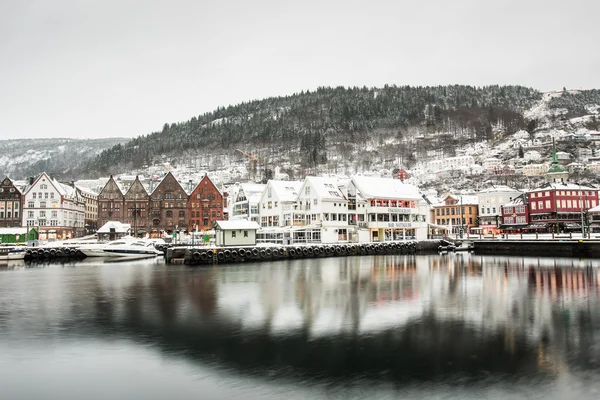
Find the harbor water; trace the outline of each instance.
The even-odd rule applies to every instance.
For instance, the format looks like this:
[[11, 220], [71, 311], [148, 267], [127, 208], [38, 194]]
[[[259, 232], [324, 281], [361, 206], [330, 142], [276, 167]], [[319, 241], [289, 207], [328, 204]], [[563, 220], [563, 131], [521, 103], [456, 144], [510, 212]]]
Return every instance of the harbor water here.
[[600, 399], [600, 271], [597, 259], [483, 256], [461, 253], [438, 255], [357, 256], [194, 267], [164, 264], [163, 259], [111, 262], [94, 259], [63, 263], [36, 263], [12, 262], [0, 264], [0, 399], [269, 399], [524, 398], [567, 399]]

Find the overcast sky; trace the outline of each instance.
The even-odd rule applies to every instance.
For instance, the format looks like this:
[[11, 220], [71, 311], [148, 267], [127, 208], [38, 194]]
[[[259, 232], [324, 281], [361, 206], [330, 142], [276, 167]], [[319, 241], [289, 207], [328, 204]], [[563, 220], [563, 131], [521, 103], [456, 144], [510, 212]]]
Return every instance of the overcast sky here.
[[600, 0], [492, 0], [393, 0], [383, 1], [323, 0], [147, 1], [107, 0], [9, 0], [0, 2], [0, 139], [35, 137], [132, 137], [160, 130], [165, 122], [183, 121], [216, 108], [248, 100], [288, 94], [322, 86], [355, 86], [465, 84], [520, 84], [543, 90], [566, 88], [600, 88]]

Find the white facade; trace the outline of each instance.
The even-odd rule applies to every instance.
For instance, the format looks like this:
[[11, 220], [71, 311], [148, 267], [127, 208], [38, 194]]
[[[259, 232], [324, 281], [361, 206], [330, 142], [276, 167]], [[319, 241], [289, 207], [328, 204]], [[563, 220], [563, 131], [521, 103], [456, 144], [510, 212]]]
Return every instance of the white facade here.
[[215, 242], [216, 246], [252, 246], [256, 245], [256, 232], [259, 228], [259, 225], [253, 221], [238, 220], [236, 221], [215, 221]]
[[293, 225], [293, 210], [302, 182], [298, 181], [289, 181], [269, 180], [262, 194], [259, 204], [260, 223], [261, 227], [281, 227]]
[[489, 188], [482, 191], [478, 194], [477, 198], [479, 218], [479, 226], [489, 226], [493, 225], [497, 227], [502, 223], [502, 205], [511, 201], [522, 194], [521, 192], [506, 186], [496, 186], [498, 187]]
[[429, 162], [427, 166], [429, 172], [432, 173], [444, 169], [450, 169], [454, 170], [459, 169], [462, 167], [469, 167], [476, 162], [472, 156], [459, 156], [457, 157], [452, 157], [446, 158], [439, 160], [434, 160]]
[[502, 168], [503, 164], [501, 160], [497, 158], [488, 158], [484, 160], [483, 159], [482, 166], [489, 172], [493, 172], [494, 170]]
[[294, 226], [312, 225], [321, 227], [321, 242], [326, 243], [347, 242], [352, 240], [351, 235], [355, 231], [348, 225], [348, 201], [345, 196], [339, 188], [337, 178], [307, 177], [301, 186], [295, 206], [294, 213]]
[[63, 239], [67, 237], [74, 237], [83, 233], [85, 213], [85, 202], [79, 190], [50, 178], [46, 173], [42, 173], [25, 191], [23, 211], [24, 225], [30, 228], [34, 227], [39, 228], [40, 238], [44, 239], [49, 238]]
[[259, 203], [266, 185], [263, 184], [241, 183], [233, 195], [233, 200], [231, 201], [230, 220], [249, 220], [259, 223]]
[[[356, 209], [356, 218], [359, 222], [359, 227], [364, 226], [369, 230], [369, 241], [386, 241], [410, 239], [425, 240], [427, 236], [427, 221], [429, 214], [429, 208], [427, 203], [420, 194], [417, 187], [407, 184], [395, 179], [353, 176], [348, 188], [348, 197], [351, 203], [355, 196], [364, 200], [362, 207], [358, 203]], [[365, 224], [361, 223], [364, 215]]]

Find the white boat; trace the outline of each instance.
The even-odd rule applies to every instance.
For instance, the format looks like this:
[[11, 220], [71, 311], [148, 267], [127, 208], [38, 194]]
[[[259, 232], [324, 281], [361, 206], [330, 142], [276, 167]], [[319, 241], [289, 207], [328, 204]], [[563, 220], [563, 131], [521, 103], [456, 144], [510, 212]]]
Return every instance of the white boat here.
[[24, 259], [26, 251], [25, 247], [13, 246], [0, 246], [0, 260], [20, 260]]
[[92, 244], [80, 246], [79, 249], [82, 253], [89, 257], [111, 257], [134, 258], [142, 258], [153, 257], [163, 254], [154, 248], [154, 243], [143, 240], [138, 240], [122, 239], [103, 244]]

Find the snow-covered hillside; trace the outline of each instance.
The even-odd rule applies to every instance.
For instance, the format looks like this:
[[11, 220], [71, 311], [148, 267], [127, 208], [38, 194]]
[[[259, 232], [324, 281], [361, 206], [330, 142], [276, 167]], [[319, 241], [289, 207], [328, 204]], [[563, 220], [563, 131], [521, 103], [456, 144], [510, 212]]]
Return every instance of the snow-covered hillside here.
[[0, 177], [7, 176], [16, 179], [24, 179], [29, 176], [35, 176], [44, 171], [65, 179], [78, 179], [78, 168], [90, 159], [98, 155], [101, 151], [120, 143], [124, 143], [127, 139], [119, 138], [82, 140], [78, 139], [28, 139], [0, 140]]

